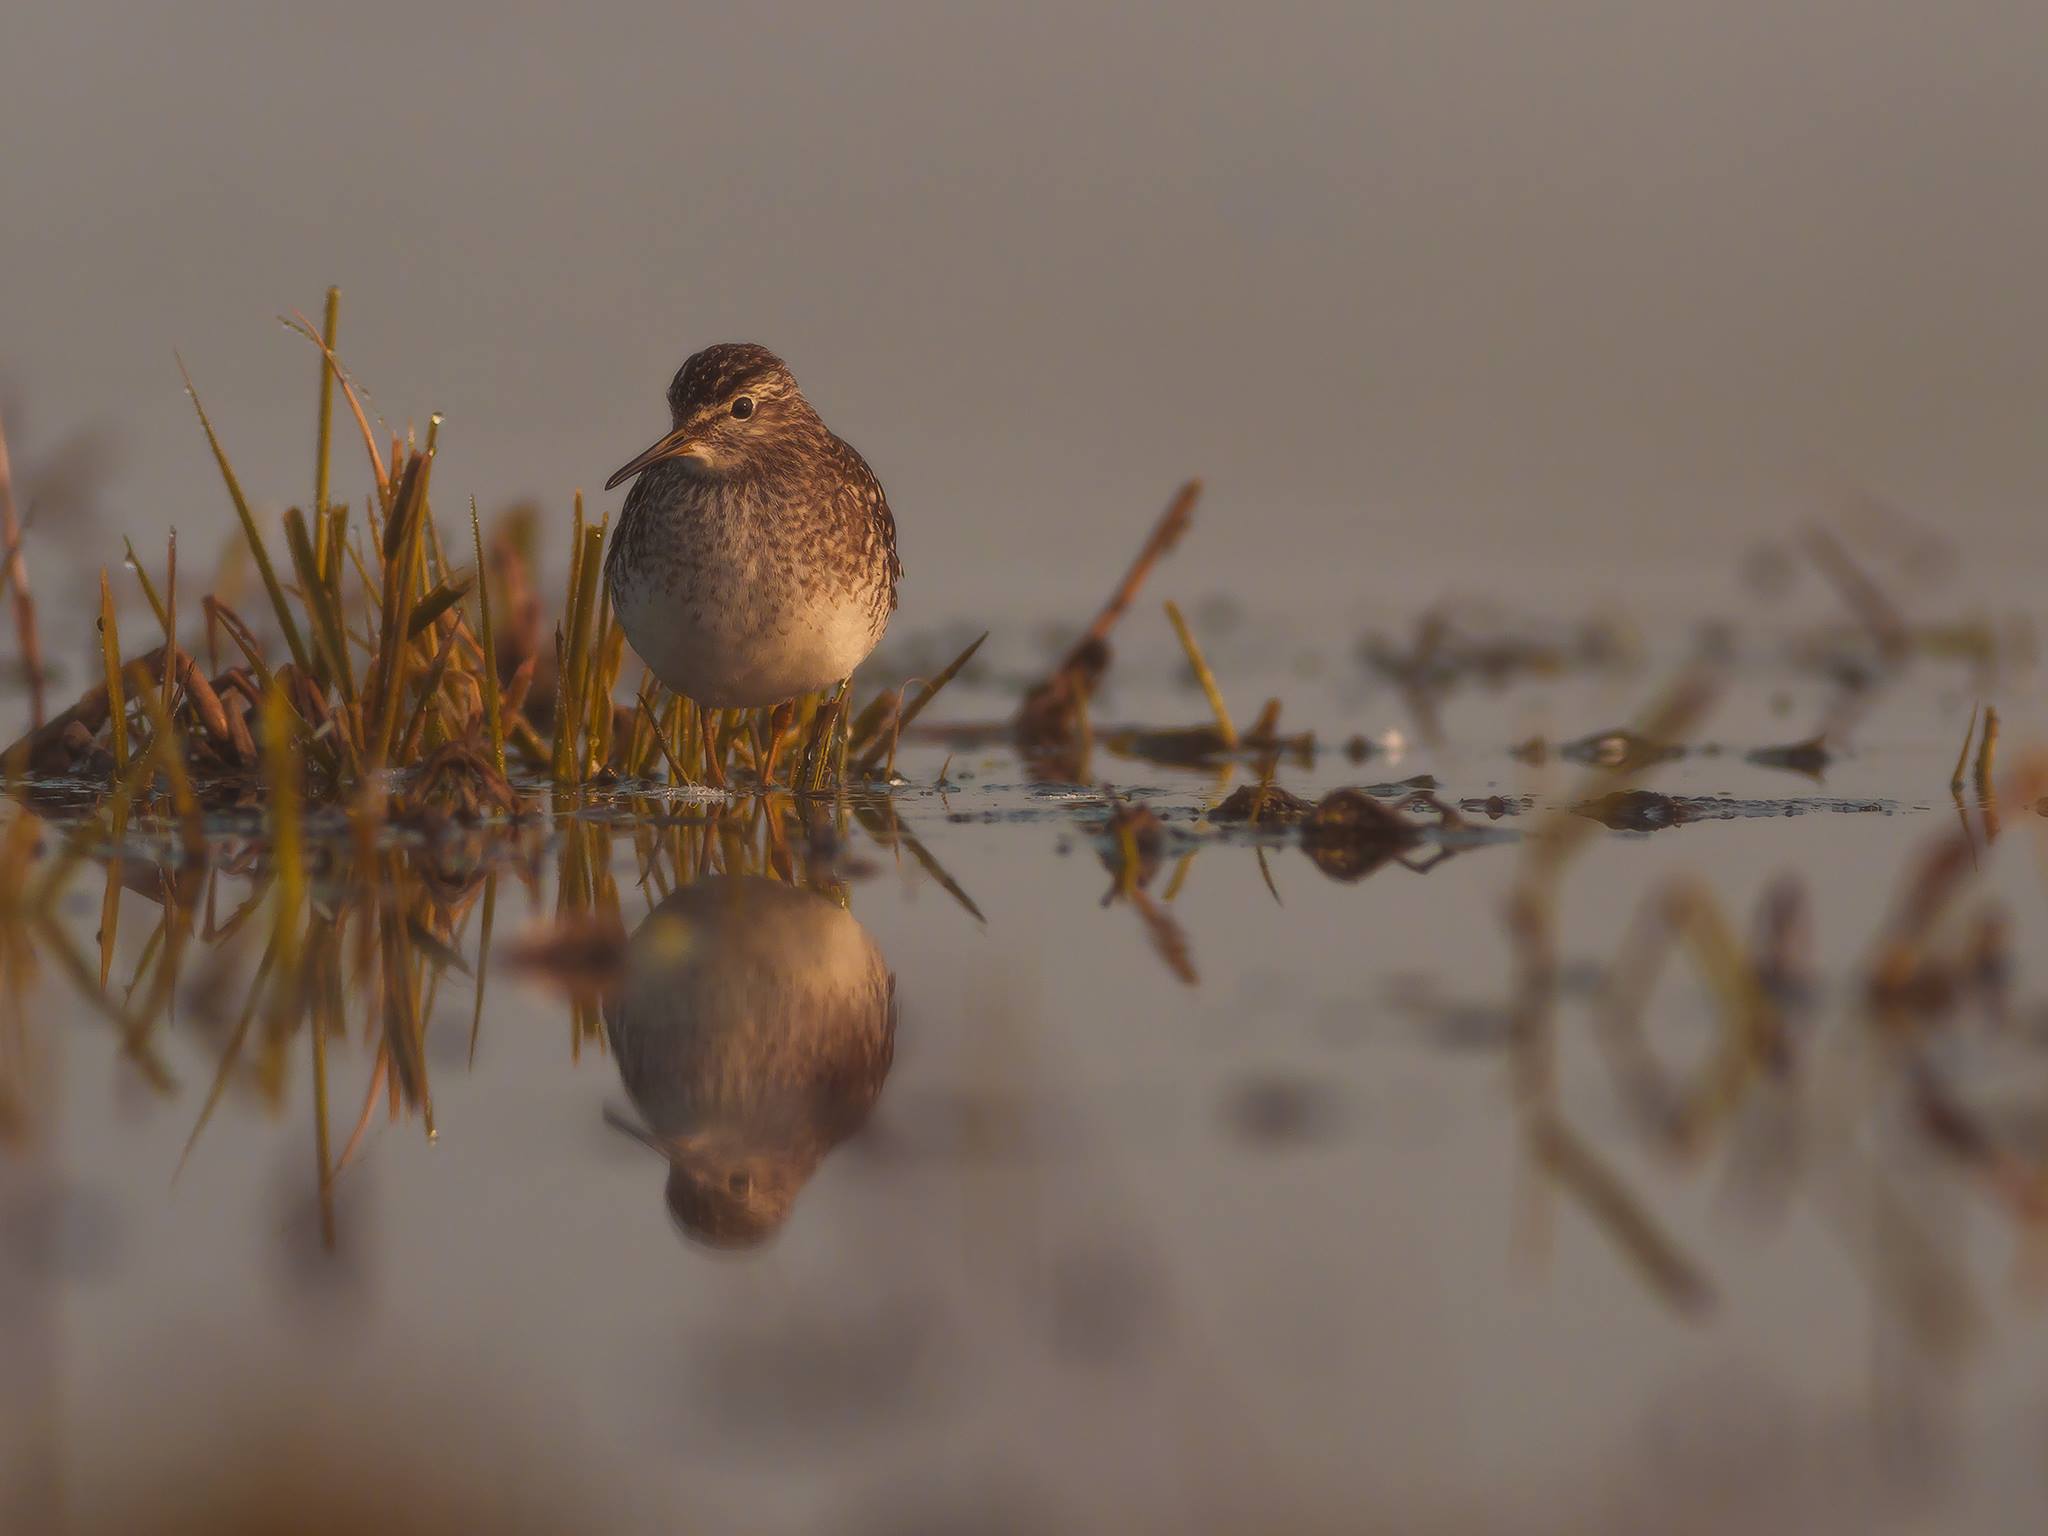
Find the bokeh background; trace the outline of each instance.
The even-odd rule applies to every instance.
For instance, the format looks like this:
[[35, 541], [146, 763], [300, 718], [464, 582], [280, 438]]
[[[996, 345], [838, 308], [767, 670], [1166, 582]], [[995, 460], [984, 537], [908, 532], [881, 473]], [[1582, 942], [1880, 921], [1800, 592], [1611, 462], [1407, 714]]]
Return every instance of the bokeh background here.
[[2048, 489], [2048, 7], [1898, 0], [1227, 5], [433, 5], [360, 0], [342, 6], [22, 4], [0, 27], [0, 377], [23, 477], [90, 433], [98, 503], [116, 532], [213, 537], [230, 519], [172, 363], [182, 350], [252, 491], [275, 505], [309, 498], [312, 357], [272, 317], [344, 287], [343, 355], [393, 422], [446, 412], [443, 492], [568, 507], [663, 425], [661, 391], [680, 358], [708, 340], [755, 337], [785, 352], [826, 417], [879, 468], [904, 528], [907, 618], [1034, 612], [1088, 569], [1080, 611], [1179, 478], [1204, 474], [1212, 494], [1182, 580], [1263, 601], [1354, 603], [1444, 584], [1686, 582], [1709, 543], [1782, 527], [1852, 485], [1879, 491], [2006, 560], [2048, 556], [2039, 510]]
[[[1442, 0], [1300, 4], [323, 4], [0, 3], [0, 396], [62, 703], [84, 686], [99, 565], [178, 528], [191, 593], [233, 521], [173, 362], [182, 353], [260, 510], [310, 499], [316, 358], [275, 319], [343, 287], [341, 354], [393, 424], [446, 414], [434, 489], [442, 517], [532, 498], [558, 518], [663, 426], [662, 390], [683, 355], [715, 339], [770, 343], [889, 487], [909, 568], [896, 640], [989, 623], [994, 678], [954, 686], [961, 715], [1008, 710], [1035, 631], [1083, 622], [1177, 482], [1206, 477], [1197, 528], [1117, 636], [1121, 718], [1200, 720], [1155, 599], [1185, 598], [1242, 720], [1269, 694], [1325, 739], [1416, 729], [1410, 702], [1351, 658], [1367, 629], [1395, 636], [1446, 593], [1488, 595], [1559, 625], [1617, 612], [1690, 643], [1680, 616], [1742, 615], [1751, 554], [1868, 491], [1950, 538], [1968, 591], [1923, 604], [1893, 545], [1868, 552], [1917, 620], [1967, 615], [1977, 594], [2035, 613], [2048, 548], [2048, 17], [2043, 0]], [[1053, 798], [1004, 823], [1006, 765], [962, 754], [961, 818], [911, 800], [987, 927], [880, 859], [857, 907], [903, 983], [898, 1061], [873, 1139], [836, 1154], [762, 1268], [705, 1262], [670, 1231], [646, 1154], [603, 1123], [622, 1089], [594, 1051], [571, 1069], [558, 1006], [498, 975], [474, 1071], [459, 1022], [432, 1035], [443, 1141], [393, 1126], [343, 1188], [341, 1253], [315, 1251], [310, 1107], [278, 1124], [236, 1099], [167, 1194], [216, 1056], [202, 1029], [177, 1035], [186, 1098], [153, 1107], [102, 1027], [59, 991], [37, 1020], [69, 1055], [48, 1159], [0, 1159], [0, 1530], [69, 1499], [74, 1529], [233, 1528], [208, 1500], [297, 1476], [443, 1530], [463, 1527], [412, 1484], [481, 1491], [534, 1526], [672, 1530], [1325, 1529], [1621, 1531], [2035, 1529], [2048, 1401], [2039, 1314], [2000, 1319], [1968, 1376], [1927, 1378], [1847, 1246], [1812, 1220], [1769, 1242], [1718, 1226], [1717, 1186], [1638, 1168], [1658, 1218], [1699, 1239], [1728, 1303], [1712, 1327], [1680, 1328], [1589, 1224], [1567, 1227], [1547, 1268], [1516, 1249], [1526, 1173], [1497, 1055], [1516, 972], [1498, 922], [1514, 866], [1505, 848], [1339, 888], [1290, 853], [1262, 878], [1242, 847], [1207, 855], [1177, 904], [1204, 987], [1173, 979]], [[1883, 814], [1776, 816], [1603, 842], [1571, 898], [1566, 957], [1597, 972], [1665, 881], [1706, 878], [1739, 915], [1787, 868], [1813, 883], [1818, 974], [1853, 987], [1903, 871], [1954, 824], [1944, 788], [1985, 675], [1930, 657], [1816, 794], [1883, 800]], [[1443, 749], [1321, 760], [1296, 789], [1426, 769], [1457, 794], [1558, 790], [1565, 770], [1511, 761], [1506, 744], [1630, 719], [1662, 656], [1523, 693], [1462, 693]], [[1814, 797], [1734, 752], [1807, 734], [1839, 680], [1756, 668], [1712, 725], [1731, 750], [1667, 772], [1660, 786]], [[2041, 892], [2023, 844], [1994, 871], [2024, 960]], [[1982, 1201], [1937, 1230], [1988, 1274], [2012, 1256]], [[1300, 1089], [1300, 1126], [1247, 1135], [1233, 1109], [1265, 1083]], [[2011, 758], [2042, 735], [2031, 673], [2001, 693]], [[1773, 617], [1842, 621], [1839, 597], [1805, 567]], [[1622, 1141], [1582, 1070], [1567, 1092], [1604, 1146]], [[2044, 1088], [2035, 1057], [1986, 1077], [2012, 1102]], [[345, 422], [339, 489], [365, 489]]]

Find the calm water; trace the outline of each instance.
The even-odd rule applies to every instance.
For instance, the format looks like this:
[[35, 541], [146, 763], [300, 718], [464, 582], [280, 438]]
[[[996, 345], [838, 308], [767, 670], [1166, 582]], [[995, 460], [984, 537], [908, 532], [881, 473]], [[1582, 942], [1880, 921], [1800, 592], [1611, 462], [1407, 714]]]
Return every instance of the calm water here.
[[[798, 825], [705, 834], [706, 806], [577, 805], [508, 839], [317, 850], [316, 917], [296, 934], [335, 1028], [245, 1002], [270, 932], [258, 819], [222, 823], [163, 1018], [136, 1030], [166, 956], [160, 837], [93, 852], [40, 928], [0, 880], [0, 1533], [231, 1529], [852, 1532], [2030, 1532], [2048, 1498], [2041, 1161], [2048, 1156], [2039, 789], [1984, 807], [1947, 787], [1973, 702], [2000, 705], [2008, 769], [2048, 735], [2029, 635], [2048, 561], [2048, 215], [2042, 9], [1858, 0], [1782, 5], [1063, 6], [525, 7], [142, 5], [12, 5], [0, 25], [0, 404], [60, 704], [92, 681], [100, 564], [180, 530], [187, 613], [236, 531], [172, 354], [188, 363], [265, 528], [312, 492], [313, 355], [271, 318], [343, 286], [340, 352], [394, 432], [444, 410], [436, 496], [538, 504], [557, 559], [570, 501], [652, 437], [675, 364], [720, 337], [770, 342], [890, 489], [907, 568], [902, 615], [868, 681], [931, 673], [986, 625], [995, 637], [935, 714], [998, 721], [1091, 610], [1174, 483], [1206, 477], [1196, 528], [1124, 623], [1085, 786], [1048, 789], [989, 737], [907, 744], [903, 786], [824, 850]], [[1324, 750], [1276, 773], [1299, 796], [1429, 774], [1471, 825], [1399, 850], [1218, 830], [1204, 813], [1256, 774], [1118, 757], [1112, 727], [1203, 719], [1156, 601], [1183, 602], [1242, 724], [1271, 696]], [[1571, 820], [1588, 767], [1516, 748], [1620, 727], [1701, 655], [1721, 668], [1721, 696], [1634, 797]], [[1888, 687], [1843, 694], [1883, 662], [1787, 531], [1838, 514], [1849, 547], [1915, 622], [1994, 625], [1995, 663], [1954, 630], [1920, 632]], [[1744, 756], [1802, 740], [1849, 700], [1855, 727], [1819, 782]], [[1118, 882], [1103, 783], [1153, 808], [1145, 883]], [[1956, 883], [1910, 954], [1887, 942], [1943, 848]], [[1560, 826], [1586, 834], [1546, 905], [1516, 904]], [[1500, 599], [1434, 647], [1417, 644], [1426, 606], [1459, 593]], [[1844, 485], [1918, 509], [1968, 558], [1872, 509], [1844, 513]], [[0, 742], [23, 723], [0, 603]], [[20, 884], [20, 809], [0, 801], [0, 868]], [[512, 958], [523, 946], [583, 985], [575, 997]], [[369, 492], [345, 444], [334, 491]]]
[[[337, 946], [347, 1025], [325, 1043], [329, 1164], [374, 1112], [331, 1188], [332, 1247], [324, 1243], [309, 1036], [258, 1011], [225, 1072], [220, 1104], [178, 1167], [234, 1035], [262, 933], [193, 947], [146, 1069], [38, 938], [39, 970], [0, 1057], [26, 1121], [0, 1171], [0, 1401], [7, 1530], [98, 1530], [335, 1504], [334, 1521], [659, 1530], [2028, 1530], [2048, 1493], [2048, 1264], [2038, 1159], [2048, 1151], [2048, 1019], [2034, 947], [2043, 895], [2039, 816], [2006, 802], [1994, 845], [1946, 787], [1972, 699], [2011, 696], [2003, 761], [2020, 760], [2029, 674], [1923, 658], [1877, 699], [1821, 783], [1743, 757], [1803, 736], [1836, 696], [1780, 621], [1719, 639], [1652, 619], [1624, 645], [1577, 647], [1578, 619], [1533, 626], [1564, 647], [1540, 672], [1448, 693], [1439, 745], [1419, 741], [1416, 710], [1341, 639], [1267, 612], [1198, 615], [1240, 718], [1270, 692], [1325, 749], [1277, 778], [1297, 794], [1429, 774], [1472, 825], [1350, 881], [1330, 878], [1286, 830], [1223, 832], [1201, 814], [1257, 770], [1163, 767], [1109, 751], [1115, 720], [1199, 721], [1154, 616], [1137, 615], [1086, 779], [1134, 791], [1165, 823], [1150, 887], [1118, 896], [1097, 789], [1037, 787], [1008, 747], [932, 740], [904, 748], [904, 786], [829, 852], [790, 828], [784, 882], [761, 832], [727, 837], [707, 874], [700, 827], [638, 824], [606, 804], [495, 843], [392, 853], [385, 875], [441, 870], [426, 926], [453, 951], [395, 941], [436, 983], [414, 1063], [432, 1099], [390, 1118], [351, 917]], [[1654, 947], [1641, 920], [1679, 882], [1698, 882], [1747, 946], [1767, 892], [1791, 880], [1805, 918], [1779, 927], [1778, 1046], [1749, 1054], [1686, 1153], [1661, 1140], [1599, 1045], [1602, 984]], [[1514, 1021], [1522, 984], [1504, 915], [1547, 814], [1578, 799], [1590, 768], [1509, 749], [1623, 725], [1701, 645], [1727, 656], [1721, 702], [1644, 781], [1698, 818], [1646, 833], [1598, 827], [1558, 887], [1554, 1085], [1534, 1109]], [[1969, 828], [1978, 868], [1925, 952], [1962, 955], [1992, 910], [2006, 916], [2009, 967], [1882, 1028], [1862, 1004], [1875, 950], [1925, 854]], [[1680, 1090], [1725, 1079], [1727, 1014], [1700, 969], [1674, 953], [1648, 1001], [1647, 1040]], [[626, 946], [578, 928], [582, 969], [616, 979], [611, 1021], [509, 959], [547, 944], [560, 909], [615, 911]], [[136, 890], [122, 895], [110, 974], [121, 997], [164, 908]], [[95, 976], [104, 864], [86, 863], [62, 919]], [[949, 698], [952, 718], [999, 717], [1013, 696], [1001, 667]], [[482, 881], [495, 872], [494, 935], [474, 1025]], [[1407, 746], [1354, 764], [1337, 744], [1394, 727]], [[231, 867], [216, 874], [216, 926], [256, 887]], [[630, 1131], [669, 1137], [672, 1166]]]

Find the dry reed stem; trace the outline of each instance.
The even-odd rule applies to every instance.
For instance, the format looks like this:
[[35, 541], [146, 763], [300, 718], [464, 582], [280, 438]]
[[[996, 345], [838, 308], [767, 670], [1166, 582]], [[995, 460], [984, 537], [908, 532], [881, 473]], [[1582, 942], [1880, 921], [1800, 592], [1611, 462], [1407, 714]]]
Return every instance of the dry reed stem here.
[[577, 506], [577, 540], [558, 682], [554, 748], [550, 767], [557, 784], [578, 782], [576, 746], [579, 727], [583, 725], [587, 703], [584, 692], [602, 563], [603, 528], [583, 528], [580, 495]]
[[[177, 592], [177, 534], [174, 526], [168, 533], [167, 544], [166, 587], [162, 628], [164, 642], [174, 662], [180, 657], [177, 648]], [[161, 702], [166, 715], [170, 713], [180, 670], [174, 665], [166, 665], [162, 674]]]
[[1225, 704], [1219, 685], [1178, 605], [1169, 599], [1164, 605], [1166, 614], [1178, 637], [1199, 684], [1206, 696], [1215, 718], [1224, 750], [1235, 751], [1239, 744], [1239, 737]]
[[1986, 706], [1983, 718], [1983, 728], [1974, 770], [1975, 787], [1980, 801], [1989, 801], [1992, 797], [1992, 780], [1999, 737], [1999, 715], [1995, 706]]
[[331, 1252], [336, 1246], [337, 1237], [333, 1198], [333, 1181], [328, 1110], [328, 1079], [326, 1057], [326, 1019], [316, 1014], [310, 1028], [311, 1075], [315, 1126], [316, 1178], [323, 1248]]
[[1965, 777], [1971, 744], [1975, 736], [1981, 705], [1974, 703], [1959, 750], [1950, 783], [1951, 791], [1959, 795], [1966, 781]]
[[387, 469], [377, 449], [374, 435], [353, 384], [332, 348], [325, 343], [321, 334], [301, 312], [294, 310], [292, 317], [283, 323], [304, 336], [322, 351], [326, 365], [342, 389], [359, 429], [377, 489], [380, 503], [388, 507], [392, 494], [392, 471]]
[[0, 541], [5, 543], [0, 559], [4, 559], [6, 586], [15, 596], [17, 638], [30, 695], [31, 725], [38, 728], [45, 723], [45, 671], [41, 651], [35, 602], [31, 592], [22, 550], [22, 532], [13, 495], [11, 464], [3, 422], [0, 422]]
[[1877, 643], [1882, 657], [1889, 665], [1896, 665], [1911, 652], [1911, 633], [1897, 607], [1854, 561], [1837, 538], [1826, 529], [1817, 525], [1809, 529], [1805, 538], [1809, 553]]
[[122, 684], [120, 653], [116, 616], [107, 570], [102, 566], [100, 573], [100, 611], [98, 624], [105, 683], [108, 701], [114, 769], [118, 775], [126, 770], [129, 757], [125, 701]]
[[1178, 543], [1190, 524], [1193, 510], [1201, 494], [1202, 481], [1192, 478], [1181, 486], [1161, 516], [1117, 587], [1084, 636], [1081, 645], [1105, 640], [1132, 603], [1154, 565]]
[[293, 659], [303, 673], [311, 675], [313, 668], [263, 540], [231, 464], [213, 428], [190, 376], [180, 357], [178, 367], [224, 481], [265, 588]]
[[173, 808], [180, 819], [183, 843], [187, 856], [196, 863], [205, 856], [205, 834], [197, 797], [185, 761], [178, 733], [168, 710], [154, 692], [145, 686], [136, 690], [151, 721], [151, 746], [157, 763], [170, 783]]
[[329, 504], [332, 413], [332, 398], [334, 371], [327, 361], [333, 354], [337, 336], [340, 293], [338, 286], [330, 286], [326, 294], [321, 343], [323, 357], [320, 375], [316, 446], [315, 487], [313, 505], [316, 516], [323, 514]]
[[478, 959], [475, 969], [474, 984], [473, 1015], [468, 1047], [467, 1064], [473, 1069], [485, 997], [486, 978], [489, 970], [497, 890], [497, 875], [487, 877], [483, 893]]
[[476, 501], [472, 495], [470, 502], [473, 542], [476, 564], [476, 589], [478, 597], [482, 655], [480, 665], [485, 704], [488, 735], [494, 767], [502, 777], [506, 772], [506, 764], [501, 694], [487, 570]]
[[124, 537], [124, 552], [126, 565], [133, 572], [160, 629], [165, 630], [167, 640], [172, 637], [173, 622], [164, 601], [135, 550], [131, 540]]
[[1069, 742], [1076, 736], [1090, 693], [1108, 664], [1107, 637], [1129, 607], [1153, 566], [1174, 546], [1186, 530], [1201, 489], [1201, 481], [1192, 479], [1181, 487], [1154, 526], [1122, 580], [1091, 625], [1050, 674], [1026, 694], [1012, 721], [1018, 737], [1044, 746]]
[[[933, 679], [921, 687], [916, 697], [897, 715], [888, 739], [888, 755], [892, 764], [896, 745], [904, 730], [908, 728], [937, 695], [971, 660], [988, 638], [989, 632], [985, 630]], [[867, 774], [881, 761], [883, 742], [878, 739], [871, 744], [855, 766], [858, 773]]]
[[368, 763], [374, 770], [389, 765], [398, 725], [398, 715], [412, 657], [410, 620], [418, 574], [427, 487], [432, 460], [416, 452], [406, 460], [381, 544], [384, 556], [382, 623], [378, 640], [376, 686], [372, 694], [377, 710], [377, 726]]
[[1574, 1195], [1599, 1227], [1636, 1266], [1663, 1299], [1681, 1314], [1696, 1316], [1712, 1308], [1714, 1292], [1703, 1271], [1664, 1230], [1614, 1173], [1567, 1126], [1546, 1113], [1533, 1118], [1528, 1128], [1528, 1143], [1537, 1160], [1561, 1186]]
[[311, 616], [314, 640], [324, 666], [322, 675], [338, 690], [345, 704], [352, 712], [356, 702], [356, 692], [338, 583], [331, 588], [321, 573], [319, 554], [302, 512], [294, 507], [286, 512], [284, 522], [289, 550], [300, 586], [301, 597]]
[[[1654, 1132], [1679, 1156], [1696, 1156], [1708, 1146], [1712, 1134], [1733, 1111], [1753, 1077], [1781, 1045], [1785, 1032], [1779, 1009], [1763, 985], [1754, 960], [1735, 935], [1709, 887], [1688, 878], [1670, 885], [1658, 902], [1644, 904], [1617, 952], [1597, 1017], [1598, 1035], [1618, 1084], [1644, 1112]], [[1666, 956], [1681, 942], [1719, 1003], [1720, 1030], [1713, 1054], [1699, 1066], [1689, 1089], [1676, 1088], [1650, 1048], [1641, 1019]]]
[[[0, 762], [9, 776], [36, 769], [48, 751], [59, 744], [66, 729], [74, 722], [93, 734], [108, 722], [110, 710], [107, 686], [103, 680], [86, 691], [71, 707], [24, 734], [0, 753]], [[163, 664], [163, 651], [160, 647], [147, 654], [139, 665], [155, 669]]]

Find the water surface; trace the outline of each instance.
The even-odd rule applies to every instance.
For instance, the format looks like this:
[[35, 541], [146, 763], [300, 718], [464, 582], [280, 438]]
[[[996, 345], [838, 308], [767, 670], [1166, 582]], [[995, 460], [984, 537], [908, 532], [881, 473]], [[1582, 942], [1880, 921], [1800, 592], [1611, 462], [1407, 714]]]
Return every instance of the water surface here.
[[[0, 1268], [13, 1528], [114, 1529], [197, 1510], [320, 1503], [419, 1520], [802, 1531], [934, 1529], [2008, 1530], [2045, 1496], [2040, 1156], [2048, 1152], [2048, 1022], [2030, 949], [2043, 895], [2035, 807], [1947, 789], [1971, 700], [2004, 675], [1928, 659], [1877, 692], [1819, 781], [1747, 755], [1795, 742], [1841, 695], [1766, 624], [1717, 649], [1686, 627], [1646, 625], [1641, 649], [1431, 683], [1419, 708], [1342, 642], [1215, 610], [1203, 622], [1241, 713], [1270, 691], [1323, 746], [1272, 775], [1304, 800], [1363, 784], [1387, 805], [1428, 781], [1464, 824], [1333, 858], [1294, 826], [1220, 827], [1205, 814], [1264, 765], [1170, 766], [1116, 754], [1117, 722], [1199, 723], [1204, 705], [1141, 630], [1126, 651], [1080, 783], [1042, 785], [997, 732], [906, 742], [896, 789], [802, 819], [692, 799], [567, 801], [524, 830], [392, 847], [370, 870], [335, 848], [315, 898], [333, 918], [342, 1026], [324, 1035], [326, 1209], [308, 1027], [259, 1009], [233, 1044], [264, 930], [193, 948], [143, 1061], [46, 948], [6, 1036], [21, 1148], [0, 1165], [9, 1228]], [[1621, 787], [1557, 748], [1623, 726], [1702, 648], [1722, 655], [1718, 704], [1686, 727], [1684, 752]], [[1887, 1012], [1868, 1003], [1875, 961], [1930, 852], [1967, 835], [1973, 869], [1923, 946], [1954, 987]], [[1541, 1086], [1531, 1088], [1529, 984], [1508, 918], [1545, 838], [1575, 820], [1587, 838], [1555, 887], [1555, 978]], [[1721, 917], [1780, 1034], [1737, 1053], [1703, 925], [1650, 975], [1674, 889]], [[376, 881], [380, 967], [399, 954], [431, 993], [401, 1075], [357, 945]], [[149, 970], [163, 886], [146, 837], [129, 844], [109, 985]], [[1624, 976], [1645, 982], [1645, 1033], [1671, 1097], [1614, 1067], [1602, 1004]], [[263, 882], [250, 819], [215, 846], [214, 925]], [[61, 919], [96, 983], [105, 857], [72, 880]], [[1000, 718], [1014, 694], [999, 669], [947, 696], [955, 719]], [[1645, 792], [1627, 831], [1570, 812], [1593, 793]], [[1133, 878], [1107, 820], [1153, 811]], [[479, 956], [484, 887], [494, 889], [492, 953]], [[192, 1140], [225, 1054], [220, 1103]]]

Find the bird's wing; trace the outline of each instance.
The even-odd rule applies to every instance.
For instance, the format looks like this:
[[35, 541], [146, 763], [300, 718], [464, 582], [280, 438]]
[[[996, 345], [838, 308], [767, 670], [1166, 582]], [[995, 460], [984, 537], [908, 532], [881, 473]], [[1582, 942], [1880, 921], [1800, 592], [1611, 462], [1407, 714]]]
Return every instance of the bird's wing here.
[[892, 613], [898, 605], [897, 588], [902, 576], [902, 567], [897, 548], [896, 523], [880, 482], [862, 456], [849, 445], [834, 438], [846, 461], [846, 472], [842, 479], [849, 502], [846, 508], [849, 517], [861, 526], [867, 538], [878, 541], [886, 562], [889, 580], [889, 605]]

